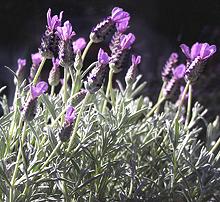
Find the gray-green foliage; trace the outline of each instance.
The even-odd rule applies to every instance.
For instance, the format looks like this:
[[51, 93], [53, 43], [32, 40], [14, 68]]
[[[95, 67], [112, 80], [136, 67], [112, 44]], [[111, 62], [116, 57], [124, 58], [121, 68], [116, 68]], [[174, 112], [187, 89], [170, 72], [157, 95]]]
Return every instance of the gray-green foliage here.
[[[136, 83], [133, 87], [124, 91], [121, 84], [120, 90], [114, 90], [115, 106], [101, 113], [101, 105], [105, 97], [102, 89], [92, 96], [86, 106], [81, 119], [72, 151], [68, 155], [65, 151], [67, 143], [63, 144], [46, 167], [41, 167], [59, 142], [58, 134], [61, 128], [57, 117], [62, 113], [62, 98], [59, 94], [55, 96], [42, 95], [39, 100], [38, 112], [34, 120], [27, 125], [27, 134], [22, 152], [22, 159], [19, 163], [19, 168], [15, 184], [15, 201], [62, 201], [65, 194], [71, 201], [150, 201], [217, 201], [220, 197], [220, 173], [218, 161], [220, 155], [215, 155], [209, 152], [212, 142], [216, 140], [219, 129], [219, 120], [209, 124], [207, 133], [208, 137], [207, 144], [200, 142], [197, 137], [201, 130], [197, 125], [198, 120], [203, 118], [205, 111], [197, 102], [194, 107], [192, 117], [188, 128], [184, 130], [184, 119], [173, 127], [172, 124], [176, 109], [174, 105], [168, 102], [164, 106], [164, 112], [155, 114], [147, 119], [145, 115], [151, 110], [152, 104], [147, 97], [137, 96], [143, 85], [139, 89]], [[14, 113], [9, 110], [4, 96], [1, 101], [5, 113], [0, 119], [0, 196], [2, 201], [7, 201], [9, 196], [10, 184], [13, 171], [15, 169], [16, 159], [21, 137], [22, 127], [18, 125], [13, 134], [13, 138], [9, 140], [9, 133]], [[19, 94], [25, 97], [26, 93], [22, 87]], [[81, 104], [77, 108], [78, 112]]]

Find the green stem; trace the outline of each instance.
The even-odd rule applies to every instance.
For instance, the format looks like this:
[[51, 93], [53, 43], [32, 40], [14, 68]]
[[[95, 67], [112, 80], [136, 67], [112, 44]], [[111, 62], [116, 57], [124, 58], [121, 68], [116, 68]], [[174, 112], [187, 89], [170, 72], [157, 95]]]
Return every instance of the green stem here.
[[53, 96], [55, 92], [55, 86], [51, 86], [51, 90], [50, 95]]
[[6, 156], [9, 150], [10, 152], [10, 143], [13, 136], [14, 130], [16, 126], [16, 118], [18, 114], [18, 95], [17, 97], [18, 92], [19, 84], [17, 84], [16, 87], [14, 96], [13, 107], [14, 110], [13, 117], [10, 127], [9, 131], [8, 142], [5, 154]]
[[97, 60], [96, 62], [93, 62], [82, 74], [82, 78], [84, 78], [87, 73], [97, 64]]
[[79, 123], [83, 112], [85, 106], [90, 96], [90, 93], [88, 92], [85, 97], [81, 107], [78, 115], [77, 116], [76, 122], [75, 123], [73, 132], [70, 138], [69, 144], [67, 150], [68, 154], [69, 153], [71, 149], [76, 135], [78, 128]]
[[106, 96], [105, 94], [106, 98], [107, 99], [105, 99], [101, 109], [103, 114], [107, 105], [107, 101], [110, 93], [111, 95], [111, 99], [113, 107], [114, 105], [113, 103], [114, 101], [112, 89], [112, 82], [113, 74], [114, 74], [112, 69], [110, 69], [109, 73], [108, 86], [107, 84]]
[[189, 94], [188, 98], [187, 111], [186, 119], [185, 124], [185, 129], [186, 129], [189, 123], [189, 122], [191, 115], [192, 100], [192, 86], [190, 83], [189, 88]]
[[41, 72], [46, 60], [47, 59], [43, 57], [42, 62], [41, 60], [40, 66], [39, 66], [35, 76], [33, 80], [33, 85], [36, 85], [37, 82]]
[[88, 52], [88, 51], [93, 43], [91, 39], [87, 44], [87, 45], [84, 50], [82, 56], [82, 63], [83, 63]]
[[75, 80], [72, 81], [72, 89], [71, 96], [72, 96], [77, 92], [78, 92], [81, 86], [81, 71], [80, 70], [76, 70], [76, 73]]
[[220, 137], [218, 140], [212, 148], [209, 153], [214, 153], [216, 149], [220, 146]]
[[[163, 94], [164, 87], [166, 86], [166, 82], [163, 82], [163, 84], [160, 91], [157, 102], [160, 102], [158, 101], [162, 98]], [[156, 110], [157, 114], [158, 113], [160, 109], [160, 105], [159, 105]]]
[[53, 150], [52, 152], [45, 162], [42, 166], [41, 169], [45, 168], [49, 163], [50, 161], [57, 152], [62, 144], [62, 143], [60, 140], [59, 142]]
[[178, 107], [178, 109], [173, 122], [172, 124], [173, 126], [174, 122], [175, 124], [178, 119], [181, 111], [182, 106], [184, 102], [185, 97], [188, 91], [188, 89], [190, 85], [190, 81], [188, 81], [184, 89], [182, 97], [180, 101], [180, 103]]
[[146, 118], [149, 118], [154, 112], [158, 107], [159, 106], [161, 106], [159, 105], [165, 101], [167, 99], [163, 98], [159, 100], [148, 113], [146, 116]]
[[20, 144], [19, 149], [17, 156], [16, 164], [15, 167], [11, 181], [10, 195], [9, 200], [10, 202], [14, 202], [14, 197], [15, 185], [16, 179], [18, 172], [19, 166], [19, 162], [21, 158], [22, 154], [22, 150], [24, 142], [26, 135], [27, 124], [25, 121], [23, 128], [23, 130]]
[[[64, 68], [64, 87], [63, 85], [64, 89], [63, 88], [64, 92], [63, 91], [64, 95], [63, 101], [64, 103], [64, 108], [66, 108], [67, 98], [67, 83], [68, 75], [67, 77], [68, 73], [67, 68]], [[64, 120], [64, 113], [63, 116], [61, 118], [61, 126], [63, 124]]]

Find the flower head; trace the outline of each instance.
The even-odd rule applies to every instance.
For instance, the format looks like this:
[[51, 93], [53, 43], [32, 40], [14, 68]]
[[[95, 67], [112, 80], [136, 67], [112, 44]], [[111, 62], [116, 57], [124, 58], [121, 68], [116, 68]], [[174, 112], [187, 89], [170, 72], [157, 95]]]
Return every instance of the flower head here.
[[68, 125], [72, 124], [76, 117], [76, 111], [74, 107], [70, 106], [68, 106], [66, 112], [65, 119], [66, 123], [70, 124]]
[[34, 66], [38, 66], [41, 62], [42, 61], [42, 57], [40, 53], [34, 53], [36, 54], [31, 54], [32, 62]]
[[188, 59], [193, 60], [197, 57], [201, 58], [200, 59], [205, 61], [206, 60], [213, 55], [216, 51], [216, 46], [214, 45], [210, 45], [207, 43], [200, 43], [196, 42], [191, 48], [191, 51], [190, 49], [187, 45], [183, 44], [180, 45], [180, 47], [182, 50], [182, 51]]
[[34, 99], [38, 97], [47, 91], [48, 87], [48, 84], [46, 82], [42, 81], [36, 84], [38, 85], [35, 86], [31, 86], [30, 88], [31, 94], [31, 98]]
[[140, 65], [141, 60], [141, 56], [138, 56], [132, 55], [131, 62], [132, 60], [132, 64], [128, 70], [126, 75], [125, 78], [126, 84], [128, 85], [132, 84], [135, 80], [137, 75], [137, 67], [139, 63]]
[[47, 14], [47, 25], [48, 23], [47, 28], [51, 31], [52, 31], [58, 27], [62, 26], [61, 25], [61, 22], [63, 13], [63, 12], [64, 11], [60, 12], [59, 17], [56, 15], [55, 14], [52, 18], [51, 15], [51, 10], [49, 7]]
[[86, 42], [84, 38], [82, 37], [80, 38], [77, 39], [77, 40], [72, 43], [73, 47], [73, 50], [76, 55], [77, 51], [80, 51], [84, 49], [86, 45]]
[[98, 62], [101, 64], [105, 65], [109, 63], [109, 57], [107, 53], [103, 51], [104, 50], [100, 48], [98, 54]]
[[57, 28], [57, 32], [56, 32], [59, 38], [62, 40], [66, 41], [72, 38], [75, 34], [76, 33], [72, 30], [72, 26], [70, 22], [68, 21], [65, 22], [63, 27], [58, 26]]
[[173, 75], [176, 80], [178, 80], [184, 77], [186, 70], [186, 66], [183, 64], [181, 64], [177, 66], [173, 71]]
[[126, 49], [130, 49], [132, 44], [134, 43], [135, 39], [135, 38], [134, 34], [130, 33], [126, 35], [122, 35], [120, 45], [123, 50]]
[[119, 23], [127, 21], [129, 21], [130, 17], [129, 13], [122, 10], [124, 9], [116, 7], [114, 9], [113, 7], [111, 18], [115, 23]]
[[26, 59], [21, 59], [20, 57], [17, 61], [18, 65], [18, 71], [22, 71], [24, 67], [25, 65], [26, 67]]

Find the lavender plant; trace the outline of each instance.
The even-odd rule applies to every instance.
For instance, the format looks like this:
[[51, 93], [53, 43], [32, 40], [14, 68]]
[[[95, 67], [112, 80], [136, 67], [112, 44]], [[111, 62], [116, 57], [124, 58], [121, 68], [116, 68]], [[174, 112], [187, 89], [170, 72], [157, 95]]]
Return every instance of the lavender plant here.
[[[118, 88], [113, 88], [112, 83], [113, 75], [119, 72], [126, 57], [130, 56], [135, 37], [132, 33], [126, 34], [130, 17], [129, 13], [120, 8], [114, 8], [110, 16], [93, 28], [88, 44], [84, 38], [75, 39], [75, 33], [70, 22], [66, 21], [63, 26], [61, 22], [63, 13], [51, 17], [51, 9], [48, 10], [46, 31], [42, 38], [39, 53], [32, 55], [33, 64], [31, 68], [29, 79], [25, 81], [22, 72], [26, 62], [23, 58], [18, 60], [18, 71], [14, 73], [16, 89], [13, 106], [9, 107], [5, 96], [1, 96], [1, 105], [5, 113], [0, 119], [0, 201], [150, 201], [218, 201], [220, 197], [220, 149], [219, 118], [208, 124], [206, 142], [199, 141], [198, 136], [202, 129], [198, 123], [201, 120], [205, 120], [204, 116], [207, 111], [197, 102], [192, 106], [192, 91], [193, 85], [202, 73], [205, 63], [216, 51], [216, 46], [205, 43], [195, 43], [190, 50], [185, 44], [180, 46], [187, 58], [185, 64], [177, 64], [178, 55], [174, 52], [168, 60], [162, 72], [163, 84], [157, 101], [154, 106], [149, 98], [140, 94], [147, 82], [140, 83], [141, 75], [138, 75], [138, 66], [141, 62], [141, 56], [132, 55], [130, 66], [125, 77], [125, 86], [118, 80]], [[84, 61], [92, 43], [98, 43], [106, 39], [106, 35], [112, 35], [109, 52], [100, 48], [97, 54], [97, 60], [88, 67], [84, 67]], [[49, 74], [48, 81], [49, 85], [44, 81], [40, 81], [40, 75], [46, 59], [52, 60], [53, 66]], [[61, 89], [57, 88], [61, 77], [65, 77]], [[106, 79], [108, 83], [107, 88], [103, 85]], [[64, 75], [59, 71], [64, 67]], [[182, 91], [177, 92], [181, 85]], [[0, 92], [6, 87], [0, 87]]]

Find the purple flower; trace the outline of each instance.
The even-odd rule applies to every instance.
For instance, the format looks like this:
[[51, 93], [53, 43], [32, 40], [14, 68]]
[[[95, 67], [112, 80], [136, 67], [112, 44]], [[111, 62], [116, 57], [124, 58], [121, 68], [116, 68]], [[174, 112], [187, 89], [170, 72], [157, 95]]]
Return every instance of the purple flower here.
[[86, 42], [84, 38], [82, 37], [80, 38], [79, 38], [75, 41], [74, 41], [72, 45], [73, 45], [73, 49], [75, 54], [78, 52], [76, 51], [81, 51], [85, 48], [86, 44]]
[[59, 25], [59, 27], [61, 26], [61, 22], [63, 13], [63, 12], [64, 11], [60, 12], [59, 19], [57, 15], [53, 15], [55, 16], [51, 17], [51, 10], [49, 7], [47, 14], [47, 25], [48, 23], [47, 28], [51, 31], [52, 31], [58, 27]]
[[132, 65], [137, 66], [139, 63], [140, 65], [141, 60], [141, 56], [138, 56], [132, 55], [132, 60], [131, 58], [132, 62]]
[[123, 9], [116, 7], [114, 9], [113, 7], [111, 18], [115, 23], [120, 23], [125, 21], [129, 21], [130, 17], [129, 13], [124, 11], [123, 10]]
[[140, 65], [141, 60], [141, 56], [138, 56], [132, 55], [131, 62], [132, 60], [132, 64], [128, 70], [126, 75], [125, 78], [126, 84], [128, 85], [132, 84], [135, 80], [137, 75], [137, 67], [139, 63]]
[[26, 67], [26, 59], [21, 59], [20, 57], [17, 61], [18, 65], [18, 71], [22, 71], [24, 67], [25, 65]]
[[66, 123], [70, 124], [69, 125], [73, 123], [73, 122], [76, 118], [76, 111], [74, 107], [70, 106], [68, 106], [66, 112], [65, 119]]
[[135, 40], [135, 36], [131, 33], [130, 33], [126, 35], [122, 35], [120, 45], [123, 51], [125, 49], [130, 49], [132, 44], [133, 44]]
[[116, 24], [116, 28], [118, 32], [123, 33], [130, 27], [128, 25], [129, 21], [123, 21], [125, 22], [117, 23]]
[[58, 26], [60, 27], [57, 27], [57, 32], [56, 32], [59, 38], [62, 40], [66, 41], [72, 38], [75, 34], [76, 33], [72, 30], [72, 26], [70, 22], [68, 21], [67, 20], [64, 24], [64, 26], [62, 27]]
[[42, 81], [36, 84], [38, 85], [35, 86], [31, 86], [30, 88], [31, 94], [31, 98], [34, 99], [35, 99], [47, 91], [48, 87], [48, 84], [46, 82]]
[[98, 54], [98, 62], [101, 64], [105, 65], [109, 63], [109, 57], [107, 53], [103, 51], [104, 50], [100, 48]]
[[42, 58], [42, 57], [40, 53], [34, 53], [36, 54], [31, 54], [32, 62], [34, 66], [39, 66], [40, 62], [41, 64]]
[[207, 43], [200, 43], [196, 42], [191, 48], [191, 51], [188, 46], [184, 44], [181, 44], [180, 47], [181, 48], [183, 53], [184, 53], [186, 57], [192, 61], [193, 60], [197, 57], [201, 58], [200, 59], [205, 61], [206, 60], [213, 55], [216, 51], [216, 46], [214, 45], [210, 45]]
[[186, 70], [186, 66], [183, 64], [181, 64], [177, 66], [173, 71], [173, 75], [176, 80], [178, 80], [184, 77]]

